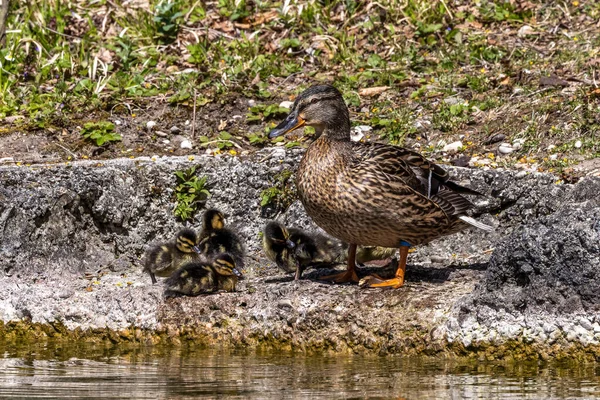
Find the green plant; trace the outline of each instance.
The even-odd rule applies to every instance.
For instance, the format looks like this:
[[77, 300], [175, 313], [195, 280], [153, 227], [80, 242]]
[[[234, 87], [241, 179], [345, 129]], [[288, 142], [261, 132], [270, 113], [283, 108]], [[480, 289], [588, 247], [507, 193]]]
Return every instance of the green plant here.
[[265, 119], [282, 117], [286, 116], [289, 110], [276, 104], [264, 105], [266, 104], [258, 104], [255, 106], [251, 106], [247, 115], [247, 122], [264, 121]]
[[288, 208], [296, 198], [296, 193], [295, 186], [290, 178], [291, 178], [293, 174], [290, 170], [285, 170], [273, 177], [274, 185], [263, 190], [260, 195], [260, 203], [263, 212], [263, 216], [268, 217], [273, 215]]
[[162, 0], [156, 5], [153, 20], [155, 23], [157, 32], [161, 41], [169, 43], [175, 39], [179, 30], [179, 23], [178, 21], [184, 14], [178, 1]]
[[115, 141], [121, 141], [122, 137], [118, 134], [113, 132], [115, 127], [113, 123], [106, 121], [102, 121], [98, 122], [90, 122], [85, 124], [81, 133], [81, 135], [85, 138], [95, 142], [97, 146], [101, 146], [107, 143]]
[[177, 185], [175, 189], [175, 195], [177, 203], [174, 210], [174, 215], [183, 221], [191, 220], [210, 195], [210, 193], [206, 187], [207, 177], [198, 177], [196, 174], [196, 167], [194, 166], [184, 170], [175, 171], [175, 175], [177, 179]]

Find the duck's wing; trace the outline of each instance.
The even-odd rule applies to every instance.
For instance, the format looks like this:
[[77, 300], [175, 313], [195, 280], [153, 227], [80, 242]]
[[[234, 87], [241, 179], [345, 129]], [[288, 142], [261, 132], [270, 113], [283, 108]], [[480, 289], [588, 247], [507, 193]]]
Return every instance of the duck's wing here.
[[[353, 148], [355, 157], [352, 164], [352, 179], [357, 185], [376, 186], [381, 186], [382, 189], [371, 188], [371, 191], [380, 192], [379, 199], [375, 195], [373, 201], [402, 203], [406, 207], [411, 207], [405, 200], [407, 195], [412, 196], [412, 207], [420, 205], [420, 213], [424, 212], [433, 216], [438, 208], [448, 217], [461, 215], [474, 205], [460, 194], [470, 194], [479, 195], [479, 193], [450, 181], [449, 172], [438, 165], [429, 161], [419, 154], [415, 152], [401, 147], [376, 143], [354, 143]], [[404, 201], [397, 196], [404, 196]]]

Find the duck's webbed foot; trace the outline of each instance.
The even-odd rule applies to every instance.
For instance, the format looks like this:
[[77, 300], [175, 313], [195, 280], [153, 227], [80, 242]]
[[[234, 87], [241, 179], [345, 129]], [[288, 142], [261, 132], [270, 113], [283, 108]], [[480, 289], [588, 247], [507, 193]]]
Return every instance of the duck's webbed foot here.
[[397, 277], [390, 279], [384, 279], [376, 275], [369, 275], [369, 276], [362, 278], [359, 283], [359, 287], [372, 287], [370, 288], [379, 287], [388, 287], [396, 289], [401, 287], [404, 283], [404, 277]]
[[322, 277], [318, 279], [323, 280], [330, 281], [338, 283], [347, 283], [349, 282], [358, 283], [359, 281], [358, 277], [354, 268], [351, 270], [347, 270], [341, 273]]
[[387, 287], [396, 289], [401, 287], [404, 285], [404, 281], [407, 257], [409, 248], [408, 246], [401, 246], [400, 249], [400, 261], [392, 261], [393, 264], [397, 262], [397, 267], [395, 277], [390, 279], [385, 279], [375, 274], [364, 277], [359, 283], [359, 287], [367, 287], [371, 288], [380, 287], [384, 288]]

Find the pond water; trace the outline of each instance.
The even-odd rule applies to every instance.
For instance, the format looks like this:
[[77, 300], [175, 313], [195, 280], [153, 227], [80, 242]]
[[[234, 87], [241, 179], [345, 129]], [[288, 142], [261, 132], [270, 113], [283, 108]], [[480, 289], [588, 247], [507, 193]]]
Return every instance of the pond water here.
[[536, 363], [477, 363], [416, 357], [338, 356], [310, 356], [288, 353], [262, 353], [239, 351], [180, 348], [88, 348], [50, 344], [33, 348], [0, 345], [0, 398], [156, 398], [183, 399], [200, 397], [207, 398], [273, 399], [310, 398], [393, 398], [397, 399], [528, 398], [592, 398], [600, 395], [600, 366], [592, 364], [563, 363], [540, 366]]

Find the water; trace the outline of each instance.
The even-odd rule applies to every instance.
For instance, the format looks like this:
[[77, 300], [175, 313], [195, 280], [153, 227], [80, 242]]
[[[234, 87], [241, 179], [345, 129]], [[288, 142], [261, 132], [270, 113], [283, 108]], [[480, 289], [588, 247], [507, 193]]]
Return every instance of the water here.
[[11, 347], [0, 345], [0, 397], [21, 398], [167, 398], [171, 399], [206, 398], [274, 399], [305, 398], [399, 398], [414, 399], [511, 398], [515, 399], [536, 398], [592, 398], [600, 395], [600, 365], [566, 363], [540, 366], [536, 363], [472, 363], [426, 358], [382, 357], [372, 356], [309, 356], [287, 353], [258, 353], [209, 349], [121, 348], [95, 348], [46, 344], [33, 348], [25, 346]]

